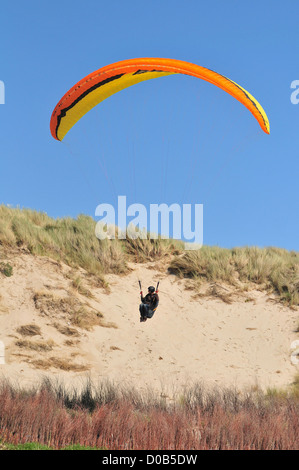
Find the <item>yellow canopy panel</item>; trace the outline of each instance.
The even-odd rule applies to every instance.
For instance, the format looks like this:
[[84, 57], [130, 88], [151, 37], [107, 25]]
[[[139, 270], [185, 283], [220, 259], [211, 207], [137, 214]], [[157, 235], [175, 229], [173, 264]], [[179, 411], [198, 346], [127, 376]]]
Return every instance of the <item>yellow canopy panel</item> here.
[[178, 73], [193, 76], [209, 82], [219, 87], [231, 95], [243, 104], [253, 115], [259, 123], [264, 132], [270, 134], [270, 127], [268, 118], [263, 108], [253, 96], [242, 87], [226, 77], [204, 67], [183, 61], [171, 59], [151, 58], [141, 58], [121, 61], [113, 64], [108, 65], [90, 74], [81, 80], [70, 89], [62, 98], [56, 106], [52, 114], [50, 125], [51, 133], [54, 138], [61, 141], [78, 120], [99, 103], [115, 93], [128, 87], [143, 81], [159, 77]]

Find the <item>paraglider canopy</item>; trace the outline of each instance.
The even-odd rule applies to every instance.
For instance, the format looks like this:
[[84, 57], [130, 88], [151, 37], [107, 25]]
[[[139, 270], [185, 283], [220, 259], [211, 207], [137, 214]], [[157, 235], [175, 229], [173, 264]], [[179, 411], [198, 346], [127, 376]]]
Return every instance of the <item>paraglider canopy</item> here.
[[61, 141], [67, 133], [89, 110], [110, 96], [128, 87], [146, 80], [174, 74], [183, 74], [195, 77], [209, 82], [224, 90], [243, 104], [253, 115], [265, 133], [270, 134], [269, 121], [265, 112], [257, 100], [248, 92], [235, 82], [220, 74], [204, 67], [180, 60], [157, 58], [140, 58], [121, 61], [106, 66], [88, 75], [73, 86], [60, 100], [53, 111], [50, 124], [51, 133], [54, 138]]

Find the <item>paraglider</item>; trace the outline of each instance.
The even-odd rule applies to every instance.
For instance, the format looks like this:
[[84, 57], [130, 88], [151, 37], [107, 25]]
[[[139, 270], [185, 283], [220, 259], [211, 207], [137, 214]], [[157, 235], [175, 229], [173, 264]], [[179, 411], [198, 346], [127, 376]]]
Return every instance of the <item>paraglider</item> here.
[[[124, 89], [143, 81], [174, 74], [183, 74], [204, 80], [220, 88], [232, 96], [246, 107], [252, 114], [258, 122], [261, 128], [265, 133], [270, 134], [270, 127], [268, 118], [260, 103], [247, 91], [235, 82], [228, 78], [207, 68], [181, 60], [158, 58], [140, 58], [120, 61], [103, 67], [89, 74], [74, 85], [60, 100], [54, 109], [51, 117], [50, 126], [51, 133], [54, 139], [62, 141], [71, 128], [89, 111], [107, 98]], [[144, 297], [141, 289], [141, 285], [139, 280], [141, 300], [139, 309], [141, 323], [153, 316], [159, 304], [158, 284], [156, 290], [152, 285], [148, 289], [148, 294]]]
[[159, 304], [159, 297], [158, 292], [159, 282], [157, 283], [156, 290], [154, 286], [149, 286], [148, 289], [148, 293], [147, 295], [143, 297], [142, 287], [141, 286], [141, 282], [139, 281], [138, 280], [140, 289], [141, 303], [139, 307], [140, 315], [140, 322], [144, 322], [148, 320], [146, 319], [152, 318]]
[[53, 111], [50, 123], [51, 134], [57, 140], [62, 141], [68, 132], [85, 114], [102, 101], [121, 90], [146, 80], [174, 74], [184, 74], [205, 80], [224, 90], [244, 105], [254, 116], [265, 133], [270, 134], [269, 121], [265, 112], [260, 104], [252, 95], [239, 85], [225, 76], [204, 67], [180, 60], [156, 58], [141, 58], [125, 60], [108, 65], [88, 75], [73, 86], [60, 100]]

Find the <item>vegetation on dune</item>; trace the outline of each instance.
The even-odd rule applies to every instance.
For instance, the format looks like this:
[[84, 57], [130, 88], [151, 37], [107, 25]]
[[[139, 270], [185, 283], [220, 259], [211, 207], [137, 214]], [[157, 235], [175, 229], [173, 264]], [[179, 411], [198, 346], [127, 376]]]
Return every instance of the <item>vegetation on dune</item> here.
[[22, 247], [37, 255], [48, 256], [56, 260], [64, 262], [73, 267], [81, 267], [91, 274], [95, 274], [100, 277], [109, 272], [113, 272], [121, 274], [127, 271], [125, 255], [120, 244], [115, 241], [99, 241], [95, 235], [95, 222], [91, 217], [80, 215], [77, 219], [67, 218], [55, 220], [43, 213], [24, 209], [11, 209], [1, 205], [0, 210], [0, 244], [5, 247]]
[[216, 247], [209, 247], [205, 246], [200, 250], [187, 252], [182, 256], [176, 257], [170, 262], [169, 271], [174, 274], [180, 277], [190, 278], [197, 281], [198, 289], [204, 281], [214, 282], [221, 281], [236, 287], [248, 284], [254, 284], [264, 289], [274, 291], [278, 294], [281, 301], [286, 303], [291, 306], [299, 305], [299, 254], [298, 252], [275, 248], [266, 248], [250, 247], [227, 249]]
[[[95, 235], [96, 222], [90, 217], [81, 215], [76, 219], [66, 218], [53, 220], [47, 214], [26, 209], [13, 209], [0, 205], [0, 245], [3, 249], [19, 247], [28, 250], [31, 254], [44, 255], [65, 263], [74, 268], [82, 268], [88, 273], [96, 276], [102, 286], [106, 286], [104, 274], [112, 273], [121, 275], [129, 272], [128, 262], [144, 262], [158, 260], [163, 260], [163, 268], [180, 277], [190, 278], [196, 281], [194, 285], [196, 290], [204, 282], [223, 282], [235, 287], [256, 285], [260, 288], [276, 291], [281, 301], [291, 306], [299, 305], [299, 252], [275, 248], [248, 247], [228, 249], [204, 246], [200, 250], [184, 251], [183, 243], [175, 240], [153, 239], [131, 239], [99, 240]], [[73, 281], [73, 288], [87, 296], [93, 295], [83, 285], [81, 278], [77, 276]], [[12, 267], [7, 263], [1, 262], [0, 271], [7, 276], [12, 275]]]
[[99, 240], [95, 235], [96, 221], [89, 216], [79, 215], [77, 219], [67, 218], [53, 220], [47, 214], [26, 209], [12, 209], [0, 204], [0, 244], [4, 247], [23, 247], [33, 254], [47, 256], [75, 267], [81, 267], [91, 274], [99, 276], [109, 273], [122, 274], [129, 272], [128, 261], [142, 262], [160, 258], [171, 253], [178, 253], [182, 247], [182, 243], [175, 241], [164, 240], [159, 237], [157, 240], [147, 239], [143, 240], [137, 239], [117, 240]]
[[36, 292], [33, 298], [36, 308], [42, 315], [57, 319], [58, 315], [65, 320], [67, 318], [68, 322], [73, 325], [90, 331], [95, 325], [102, 326], [106, 325], [103, 319], [102, 313], [81, 302], [80, 300], [72, 296], [68, 296], [60, 297], [48, 292]]
[[11, 277], [13, 273], [13, 269], [11, 265], [8, 263], [1, 262], [0, 265], [0, 271], [3, 275], [7, 277]]
[[[287, 390], [270, 389], [265, 393], [257, 389], [243, 392], [225, 389], [206, 390], [200, 383], [187, 388], [172, 400], [164, 396], [157, 396], [150, 390], [142, 393], [106, 382], [94, 387], [89, 381], [81, 389], [67, 390], [63, 385], [46, 380], [39, 386], [24, 390], [5, 381], [0, 381], [0, 449], [76, 449], [182, 449], [299, 449], [299, 375]], [[34, 292], [33, 302], [40, 315], [48, 317], [70, 347], [78, 341], [79, 329], [91, 330], [95, 325], [114, 328], [114, 324], [105, 322], [101, 313], [89, 305], [93, 298], [92, 291], [85, 286], [86, 278], [90, 275], [98, 280], [94, 285], [106, 287], [105, 274], [111, 273], [124, 275], [130, 271], [129, 262], [161, 261], [164, 269], [181, 278], [192, 279], [192, 289], [199, 292], [203, 284], [214, 285], [218, 283], [229, 286], [236, 291], [255, 287], [276, 293], [280, 301], [292, 306], [299, 306], [299, 253], [282, 249], [249, 247], [228, 249], [207, 246], [195, 251], [185, 251], [180, 241], [157, 239], [98, 240], [95, 235], [96, 222], [90, 217], [84, 216], [54, 220], [43, 213], [29, 210], [12, 209], [2, 205], [0, 209], [0, 278], [14, 276], [13, 256], [21, 250], [34, 255], [47, 256], [72, 267], [68, 276], [71, 290], [64, 295], [46, 291]], [[70, 371], [86, 371], [87, 365], [55, 357], [56, 344], [50, 338], [41, 338], [41, 329], [35, 324], [28, 323], [17, 327], [18, 338], [15, 343], [19, 350], [36, 367], [46, 370], [53, 368]], [[31, 356], [39, 351], [38, 361]], [[78, 274], [80, 267], [86, 272]]]
[[128, 239], [124, 241], [124, 245], [125, 251], [127, 255], [128, 260], [136, 262], [144, 262], [162, 259], [171, 256], [181, 254], [183, 251], [184, 244], [181, 241], [169, 239], [169, 240], [159, 237], [156, 239], [150, 239], [148, 234], [148, 239], [139, 239], [141, 238], [132, 239], [128, 238]]
[[41, 385], [31, 389], [24, 390], [5, 381], [0, 382], [0, 448], [31, 448], [42, 449], [46, 446], [53, 449], [79, 449], [83, 447], [119, 450], [164, 449], [196, 450], [225, 449], [251, 450], [298, 449], [299, 407], [298, 396], [292, 390], [286, 391], [284, 395], [272, 392], [266, 394], [257, 389], [242, 392], [231, 389], [207, 389], [198, 383], [181, 391], [174, 401], [166, 401], [165, 397], [159, 396], [148, 390], [143, 393], [104, 382], [95, 387], [89, 380], [80, 391], [67, 389], [61, 384], [45, 379]]

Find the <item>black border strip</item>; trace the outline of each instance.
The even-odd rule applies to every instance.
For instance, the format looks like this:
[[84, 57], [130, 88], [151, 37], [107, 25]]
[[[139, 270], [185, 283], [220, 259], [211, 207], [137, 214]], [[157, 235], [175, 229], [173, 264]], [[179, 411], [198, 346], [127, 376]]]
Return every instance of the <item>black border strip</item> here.
[[[110, 77], [96, 84], [90, 88], [80, 95], [77, 99], [73, 101], [71, 105], [66, 108], [62, 109], [57, 117], [57, 123], [55, 131], [57, 139], [58, 137], [58, 131], [62, 118], [66, 116], [67, 111], [68, 111], [73, 107], [82, 99], [90, 93], [101, 86], [118, 79], [127, 73], [122, 73], [111, 77]], [[259, 109], [256, 104], [250, 97], [245, 90], [233, 81], [223, 75], [218, 73], [213, 70], [206, 68], [208, 70], [223, 78], [239, 89], [245, 96], [254, 106], [261, 117], [264, 123], [264, 125], [268, 132], [268, 126], [263, 115]], [[167, 73], [167, 71], [159, 70], [145, 70], [139, 69], [132, 74], [135, 75], [146, 73], [151, 73], [156, 72]]]
[[261, 117], [268, 132], [268, 128], [267, 124], [263, 115], [259, 109], [254, 101], [248, 95], [245, 89], [244, 89], [239, 85], [230, 79], [210, 69], [207, 70], [209, 70], [212, 72], [213, 72], [222, 77], [228, 81], [233, 85], [237, 87], [245, 96], [254, 106]]
[[55, 131], [56, 135], [57, 139], [58, 137], [58, 129], [60, 125], [62, 118], [65, 117], [67, 112], [86, 96], [93, 91], [98, 88], [108, 83], [118, 79], [122, 77], [126, 73], [122, 73], [106, 79], [96, 84], [84, 92], [75, 100], [67, 107], [62, 109], [57, 117], [57, 123]]

